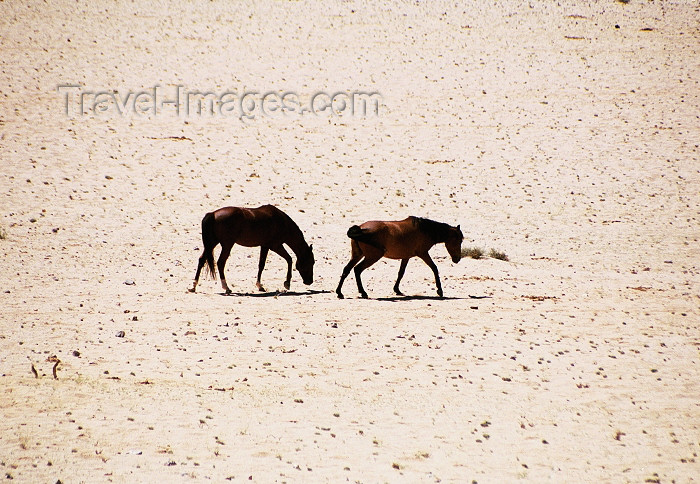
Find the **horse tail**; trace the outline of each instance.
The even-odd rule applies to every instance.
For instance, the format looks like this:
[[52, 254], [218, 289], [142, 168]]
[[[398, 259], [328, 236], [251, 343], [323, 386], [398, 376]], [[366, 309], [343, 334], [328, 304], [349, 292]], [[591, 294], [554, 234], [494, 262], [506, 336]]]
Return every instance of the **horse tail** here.
[[352, 225], [347, 232], [347, 235], [349, 238], [357, 240], [358, 237], [362, 237], [363, 233], [362, 229], [357, 225]]
[[355, 241], [364, 243], [371, 246], [384, 250], [384, 248], [376, 241], [375, 234], [369, 230], [362, 229], [362, 228], [354, 224], [347, 232], [347, 236], [351, 239]]
[[213, 249], [218, 243], [214, 230], [215, 220], [215, 215], [211, 212], [205, 215], [202, 220], [202, 238], [204, 249], [204, 255], [206, 259], [206, 264], [205, 273], [215, 280], [217, 279], [214, 263]]

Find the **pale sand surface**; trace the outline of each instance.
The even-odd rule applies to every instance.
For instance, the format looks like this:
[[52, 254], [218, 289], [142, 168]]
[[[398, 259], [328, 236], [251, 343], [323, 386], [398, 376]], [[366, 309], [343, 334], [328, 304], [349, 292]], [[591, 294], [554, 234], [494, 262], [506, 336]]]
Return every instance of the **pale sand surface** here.
[[[0, 477], [20, 482], [275, 482], [697, 482], [700, 471], [700, 228], [700, 10], [696, 1], [510, 2], [383, 2], [372, 8], [361, 2], [51, 2], [0, 2], [0, 255]], [[379, 117], [258, 118], [244, 123], [236, 117], [114, 114], [66, 117], [57, 85], [74, 83], [90, 90], [170, 89], [297, 92], [305, 100], [317, 91], [378, 91], [382, 97]], [[254, 297], [258, 250], [235, 247], [226, 271], [234, 296], [224, 297], [217, 281], [203, 280], [196, 294], [187, 294], [201, 249], [200, 222], [205, 212], [227, 205], [255, 206], [273, 202], [295, 219], [316, 249], [316, 278], [308, 288], [295, 271], [290, 295]], [[414, 298], [392, 298], [397, 261], [382, 261], [363, 274], [371, 300], [359, 300], [353, 276], [346, 281], [342, 302], [332, 293], [349, 255], [348, 226], [372, 219], [402, 219], [411, 214], [462, 225], [466, 245], [503, 250], [511, 261], [465, 259], [453, 265], [442, 245], [433, 249], [447, 298], [436, 300], [431, 271], [417, 259], [410, 263], [401, 289]], [[269, 290], [282, 288], [284, 261], [271, 253], [263, 279]], [[53, 379], [53, 355], [61, 360]]]

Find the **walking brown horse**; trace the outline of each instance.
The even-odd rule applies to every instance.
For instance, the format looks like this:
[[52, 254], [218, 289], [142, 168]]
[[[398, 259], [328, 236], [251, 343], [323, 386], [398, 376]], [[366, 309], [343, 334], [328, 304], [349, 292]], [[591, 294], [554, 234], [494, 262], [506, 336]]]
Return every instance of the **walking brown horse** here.
[[288, 268], [284, 288], [289, 290], [292, 273], [292, 258], [282, 244], [288, 245], [297, 257], [296, 267], [306, 285], [312, 284], [314, 259], [312, 246], [307, 244], [301, 231], [295, 222], [281, 210], [271, 205], [265, 205], [257, 208], [225, 207], [206, 214], [202, 220], [202, 239], [204, 247], [203, 252], [199, 260], [193, 286], [189, 291], [195, 292], [202, 268], [206, 265], [207, 271], [215, 280], [213, 249], [220, 243], [222, 248], [217, 264], [222, 287], [227, 294], [231, 293], [224, 276], [224, 267], [234, 243], [247, 247], [261, 247], [256, 286], [261, 291], [266, 291], [260, 282], [269, 249], [278, 254], [287, 262]]
[[383, 257], [401, 260], [398, 277], [393, 289], [397, 295], [403, 295], [398, 287], [410, 258], [419, 257], [431, 268], [434, 273], [438, 296], [444, 297], [437, 267], [429, 255], [429, 251], [435, 244], [444, 243], [454, 263], [458, 263], [461, 258], [461, 245], [464, 238], [459, 226], [455, 227], [428, 219], [411, 216], [401, 221], [369, 221], [359, 226], [355, 225], [346, 232], [351, 241], [352, 257], [344, 269], [336, 291], [338, 298], [344, 299], [341, 289], [344, 281], [353, 267], [358, 288], [362, 298], [368, 298], [361, 281], [361, 273]]

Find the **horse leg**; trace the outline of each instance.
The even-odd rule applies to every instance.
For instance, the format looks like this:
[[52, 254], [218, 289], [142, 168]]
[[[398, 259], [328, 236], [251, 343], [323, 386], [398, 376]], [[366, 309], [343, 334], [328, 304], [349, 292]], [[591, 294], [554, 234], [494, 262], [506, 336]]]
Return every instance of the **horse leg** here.
[[261, 283], [261, 275], [263, 271], [266, 262], [266, 258], [269, 250], [267, 247], [261, 246], [260, 256], [257, 277], [256, 286], [259, 291], [264, 292], [265, 290]]
[[354, 268], [355, 276], [357, 284], [358, 289], [362, 298], [367, 299], [368, 296], [363, 287], [361, 280], [361, 274], [364, 270], [372, 265], [378, 261], [382, 256], [381, 252], [378, 254], [367, 254], [363, 260]]
[[397, 295], [401, 296], [404, 294], [400, 291], [399, 287], [399, 284], [403, 276], [404, 276], [405, 270], [409, 260], [407, 257], [406, 259], [402, 259], [397, 279], [393, 289], [394, 289], [394, 291]]
[[224, 270], [225, 264], [232, 248], [233, 244], [222, 244], [222, 249], [219, 257], [217, 261], [217, 264], [222, 287], [227, 295], [232, 292], [228, 286], [225, 279]]
[[284, 285], [285, 290], [290, 290], [290, 283], [292, 275], [292, 258], [283, 246], [279, 244], [279, 246], [272, 248], [273, 251], [278, 254], [283, 258], [284, 258], [287, 263], [288, 267], [286, 278]]
[[203, 267], [206, 262], [206, 249], [205, 249], [203, 254], [202, 255], [199, 259], [198, 265], [192, 288], [188, 289], [189, 292], [194, 293], [195, 293], [199, 278]]
[[443, 292], [439, 276], [438, 269], [434, 262], [428, 253], [419, 257], [430, 267], [434, 274], [437, 288], [437, 292], [439, 297], [443, 297]]
[[351, 243], [351, 248], [352, 252], [351, 259], [348, 263], [344, 268], [342, 273], [341, 278], [337, 287], [336, 292], [339, 299], [343, 299], [344, 297], [341, 291], [342, 286], [346, 278], [349, 274], [351, 269], [362, 259], [363, 255], [361, 250], [357, 242], [353, 240]]

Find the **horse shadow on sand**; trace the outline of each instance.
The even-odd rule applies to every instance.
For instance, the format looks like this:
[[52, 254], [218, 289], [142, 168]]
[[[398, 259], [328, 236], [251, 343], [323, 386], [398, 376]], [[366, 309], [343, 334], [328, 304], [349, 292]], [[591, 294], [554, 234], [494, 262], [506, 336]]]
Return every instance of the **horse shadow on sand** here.
[[324, 290], [290, 291], [275, 291], [253, 292], [232, 292], [228, 293], [222, 292], [218, 294], [225, 296], [248, 297], [254, 297], [263, 298], [268, 297], [297, 296], [303, 296], [329, 293], [332, 291]]
[[[229, 297], [251, 297], [255, 298], [280, 297], [285, 297], [290, 296], [295, 297], [322, 294], [329, 294], [333, 291], [324, 290], [288, 291], [275, 290], [277, 291], [251, 292], [220, 292], [219, 295]], [[387, 297], [369, 298], [369, 300], [396, 302], [409, 301], [450, 301], [490, 299], [492, 296], [474, 296], [470, 295], [467, 297], [441, 296], [417, 295], [397, 295]]]
[[440, 296], [414, 295], [403, 295], [399, 296], [398, 295], [394, 296], [376, 298], [377, 301], [399, 302], [406, 301], [425, 300], [432, 301], [448, 301], [471, 300], [475, 300], [491, 298], [491, 296], [471, 296], [466, 297]]

